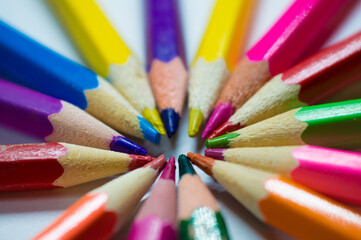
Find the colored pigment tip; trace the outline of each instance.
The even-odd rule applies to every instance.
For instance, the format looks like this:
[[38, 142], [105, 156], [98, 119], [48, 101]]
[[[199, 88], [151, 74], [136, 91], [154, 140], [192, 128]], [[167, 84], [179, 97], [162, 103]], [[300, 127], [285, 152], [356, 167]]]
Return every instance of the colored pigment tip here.
[[228, 121], [224, 123], [219, 127], [215, 130], [213, 132], [208, 138], [208, 139], [212, 139], [219, 136], [235, 131], [243, 127], [238, 124], [235, 125], [231, 122]]
[[215, 138], [206, 140], [205, 144], [207, 148], [227, 148], [229, 147], [229, 143], [231, 139], [238, 137], [241, 134], [235, 133], [229, 133]]
[[175, 181], [175, 171], [176, 167], [175, 162], [175, 157], [171, 157], [165, 167], [160, 177], [162, 179], [170, 180]]
[[188, 135], [191, 137], [195, 137], [198, 133], [202, 125], [204, 120], [203, 115], [201, 111], [197, 109], [191, 109], [190, 111], [188, 127]]
[[145, 155], [147, 154], [147, 150], [144, 148], [138, 145], [126, 138], [121, 136], [114, 136], [110, 144], [110, 150], [120, 152], [128, 153], [130, 154]]
[[232, 116], [234, 112], [234, 108], [233, 108], [231, 103], [227, 102], [223, 104], [222, 103], [218, 104], [214, 111], [213, 112], [206, 126], [204, 132], [203, 130], [202, 138], [206, 137], [214, 131], [225, 122]]
[[166, 132], [165, 131], [163, 123], [160, 117], [159, 113], [157, 109], [151, 109], [153, 110], [147, 109], [146, 108], [143, 112], [143, 115], [146, 120], [162, 135], [165, 135]]
[[156, 144], [159, 144], [160, 142], [161, 136], [160, 134], [148, 121], [141, 117], [138, 117], [139, 122], [141, 130], [143, 134], [145, 139], [152, 142]]
[[215, 165], [215, 160], [212, 158], [206, 157], [199, 154], [195, 153], [188, 152], [187, 155], [191, 161], [191, 162], [197, 166], [208, 175], [211, 176], [213, 176], [212, 170], [214, 163]]
[[224, 158], [223, 153], [228, 149], [205, 149], [206, 150], [204, 152], [205, 156], [215, 159], [220, 160], [224, 160]]
[[149, 167], [154, 169], [158, 171], [159, 173], [162, 169], [163, 170], [164, 167], [167, 162], [165, 158], [164, 154], [161, 155], [157, 158], [151, 162], [150, 162], [143, 166], [145, 168]]
[[183, 175], [188, 174], [193, 175], [197, 174], [196, 173], [192, 165], [189, 160], [189, 159], [186, 155], [182, 154], [183, 155], [180, 155], [178, 159], [179, 171], [179, 178], [181, 179]]
[[170, 108], [169, 108], [162, 111], [161, 114], [162, 119], [165, 125], [166, 131], [169, 138], [175, 134], [178, 128], [179, 120], [180, 120], [180, 116], [174, 109]]

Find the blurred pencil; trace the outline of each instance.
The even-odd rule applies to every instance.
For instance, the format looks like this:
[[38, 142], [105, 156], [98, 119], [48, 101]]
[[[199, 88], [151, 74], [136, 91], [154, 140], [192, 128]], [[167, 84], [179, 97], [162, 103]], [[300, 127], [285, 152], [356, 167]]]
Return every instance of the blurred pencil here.
[[70, 143], [109, 150], [144, 155], [148, 152], [145, 149], [126, 138], [85, 112], [69, 103], [51, 97], [4, 80], [0, 79], [0, 124], [47, 141], [54, 142], [60, 141]]
[[314, 104], [342, 89], [361, 79], [361, 32], [358, 33], [340, 42], [330, 46], [324, 49], [286, 71], [274, 77], [267, 83], [236, 112], [231, 118], [212, 133], [211, 138], [233, 131], [295, 108]]
[[42, 189], [63, 188], [91, 181], [136, 169], [153, 160], [153, 158], [149, 156], [131, 155], [70, 144], [64, 143], [43, 143], [39, 144], [4, 145], [0, 147], [0, 166], [1, 170], [0, 179], [0, 191], [12, 191]]
[[310, 106], [305, 107], [292, 110], [273, 117], [244, 128], [206, 141], [207, 148], [250, 147], [272, 146], [295, 145], [305, 145], [305, 144], [329, 147], [346, 148], [353, 148], [361, 146], [361, 99]]
[[217, 100], [220, 92], [230, 72], [235, 66], [237, 57], [242, 47], [251, 12], [255, 1], [239, 0], [217, 0], [206, 31], [200, 46], [191, 66], [189, 84], [189, 105], [190, 111], [188, 131], [188, 135], [192, 137], [197, 135], [205, 119], [207, 119], [209, 114]]
[[110, 84], [90, 70], [66, 58], [33, 40], [5, 23], [0, 21], [0, 76], [6, 79], [28, 87], [43, 93], [69, 102], [86, 111], [116, 130], [139, 138], [145, 138], [150, 141], [157, 143], [160, 141], [160, 135]]
[[179, 166], [178, 200], [178, 210], [179, 232], [179, 239], [213, 239], [213, 238], [225, 240], [229, 238], [225, 223], [221, 214], [217, 203], [210, 191], [202, 181], [193, 168], [192, 164], [189, 162], [188, 157], [184, 155], [180, 155], [178, 160]]
[[149, 197], [148, 197], [136, 216], [129, 233], [128, 239], [131, 240], [177, 240], [176, 213], [176, 197], [175, 174], [175, 159], [173, 156], [166, 165], [163, 172], [158, 181], [152, 190]]
[[142, 65], [138, 59], [127, 46], [108, 20], [94, 0], [64, 0], [60, 1], [56, 0], [47, 0], [50, 4], [78, 47], [82, 54], [93, 69], [101, 76], [109, 79], [114, 86], [134, 107], [139, 112], [163, 135], [165, 134], [164, 127], [156, 108], [154, 98], [146, 75]]
[[244, 206], [260, 220], [298, 239], [358, 239], [361, 235], [361, 215], [353, 211], [345, 206], [300, 185], [285, 177], [280, 176], [276, 174], [232, 163], [210, 159], [198, 159], [191, 153], [187, 154], [195, 164], [208, 174], [214, 178]]
[[180, 26], [177, 3], [177, 0], [145, 0], [146, 6], [147, 48], [148, 75], [154, 92], [154, 94], [169, 138], [176, 133], [181, 116], [185, 99], [188, 73], [185, 64], [185, 60], [182, 36]]
[[[212, 149], [206, 149], [205, 155], [209, 157], [264, 170], [281, 174], [290, 178], [296, 182], [340, 201], [348, 203], [361, 205], [361, 188], [358, 186], [361, 181], [361, 154], [356, 152], [351, 152], [308, 145], [306, 146], [261, 147], [255, 148]], [[196, 156], [201, 158], [202, 156]]]
[[48, 227], [33, 239], [51, 240], [56, 239], [92, 239], [96, 240], [111, 238], [121, 227], [129, 215], [134, 209], [143, 196], [148, 190], [156, 179], [159, 173], [163, 168], [166, 161], [163, 155], [162, 156], [140, 168], [119, 177], [93, 190], [85, 195], [79, 200], [71, 206], [55, 221]]
[[270, 79], [274, 76], [284, 71], [298, 62], [316, 52], [334, 31], [357, 1], [353, 0], [336, 0], [332, 1], [324, 0], [296, 0], [264, 36], [248, 51], [244, 57], [239, 60], [235, 69], [222, 91], [216, 107], [207, 125], [203, 136], [206, 137], [222, 124], [228, 120], [234, 112], [240, 107], [260, 88]]

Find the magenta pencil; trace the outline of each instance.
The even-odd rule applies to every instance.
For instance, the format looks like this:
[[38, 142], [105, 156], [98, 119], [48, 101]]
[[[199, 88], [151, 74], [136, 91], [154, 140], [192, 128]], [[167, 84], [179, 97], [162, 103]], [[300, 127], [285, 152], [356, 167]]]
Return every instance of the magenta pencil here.
[[347, 203], [361, 205], [361, 153], [333, 149], [308, 145], [306, 146], [265, 147], [247, 148], [221, 149], [208, 149], [204, 152], [206, 156], [225, 161], [244, 165], [281, 174], [289, 177], [294, 181], [335, 199]]
[[136, 217], [132, 225], [128, 239], [129, 240], [170, 240], [177, 239], [176, 224], [176, 198], [175, 175], [175, 159], [173, 156], [168, 162], [159, 180], [153, 189], [150, 195], [143, 205]]

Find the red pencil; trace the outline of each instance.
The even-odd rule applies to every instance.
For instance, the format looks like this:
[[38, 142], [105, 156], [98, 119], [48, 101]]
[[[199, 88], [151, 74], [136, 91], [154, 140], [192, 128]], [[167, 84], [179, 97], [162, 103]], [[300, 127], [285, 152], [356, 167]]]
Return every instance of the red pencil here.
[[121, 176], [94, 190], [88, 193], [70, 207], [53, 223], [41, 233], [34, 238], [38, 240], [47, 240], [60, 239], [64, 240], [75, 239], [88, 239], [97, 240], [108, 239], [114, 235], [121, 227], [127, 218], [134, 209], [143, 196], [148, 190], [156, 179], [166, 162], [163, 154], [157, 159], [138, 169]]
[[41, 189], [62, 188], [91, 181], [136, 169], [153, 160], [151, 156], [144, 156], [120, 153], [87, 147], [64, 143], [41, 143], [38, 144], [4, 145], [0, 147], [0, 191], [11, 191]]
[[361, 79], [361, 31], [340, 42], [326, 48], [284, 72], [276, 76], [266, 84], [251, 98], [226, 122], [213, 132], [210, 139], [266, 119], [295, 108], [310, 105], [317, 103], [325, 98], [360, 79]]
[[240, 59], [223, 90], [218, 101], [218, 103], [201, 137], [206, 137], [222, 124], [260, 88], [272, 77], [287, 69], [306, 57], [316, 52], [323, 44], [357, 1], [351, 0], [296, 0], [272, 27], [247, 53], [244, 57]]

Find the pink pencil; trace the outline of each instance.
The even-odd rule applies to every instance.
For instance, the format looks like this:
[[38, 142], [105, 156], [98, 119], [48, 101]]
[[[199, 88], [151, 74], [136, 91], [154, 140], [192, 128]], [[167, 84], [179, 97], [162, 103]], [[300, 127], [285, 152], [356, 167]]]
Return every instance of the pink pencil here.
[[264, 36], [240, 59], [230, 77], [221, 94], [216, 107], [210, 118], [210, 119], [201, 137], [206, 137], [231, 117], [235, 110], [242, 106], [248, 99], [272, 77], [284, 71], [298, 62], [315, 53], [324, 43], [334, 31], [357, 1], [353, 0], [296, 0]]
[[177, 239], [176, 226], [176, 198], [175, 175], [175, 159], [173, 156], [167, 164], [159, 180], [137, 215], [132, 225], [128, 239], [131, 240], [161, 240], [165, 239], [170, 240]]
[[212, 158], [240, 164], [273, 172], [289, 176], [292, 180], [335, 199], [347, 203], [361, 205], [361, 153], [333, 149], [307, 145], [307, 146], [264, 147], [252, 148], [214, 149], [206, 149], [205, 155]]

